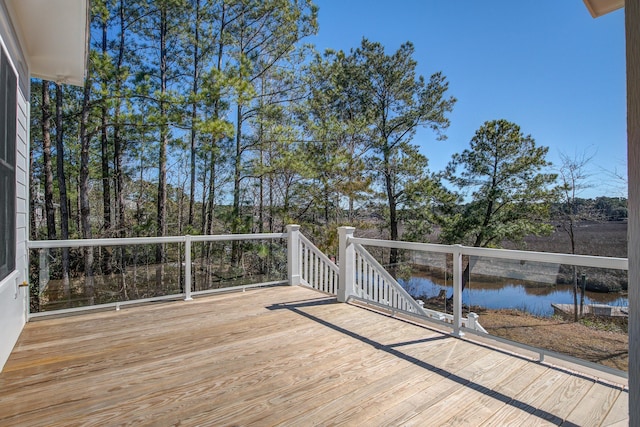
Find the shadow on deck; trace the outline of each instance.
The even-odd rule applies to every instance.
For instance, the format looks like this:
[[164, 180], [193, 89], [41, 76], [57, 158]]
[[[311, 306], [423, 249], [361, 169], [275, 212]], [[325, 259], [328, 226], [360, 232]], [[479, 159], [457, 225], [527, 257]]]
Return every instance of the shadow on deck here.
[[28, 323], [0, 378], [0, 425], [103, 425], [107, 424], [204, 425], [346, 424], [351, 425], [525, 425], [627, 425], [628, 397], [627, 389], [447, 335], [436, 330], [348, 304], [337, 304], [334, 299], [302, 287], [278, 287], [207, 297], [188, 302], [162, 303]]

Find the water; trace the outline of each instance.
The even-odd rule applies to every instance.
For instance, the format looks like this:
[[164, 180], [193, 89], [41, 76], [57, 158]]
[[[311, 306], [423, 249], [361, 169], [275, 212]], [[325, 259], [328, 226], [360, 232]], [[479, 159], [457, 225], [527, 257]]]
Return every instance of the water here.
[[[463, 304], [483, 307], [493, 309], [516, 309], [540, 316], [549, 316], [553, 315], [552, 303], [567, 304], [573, 304], [573, 293], [571, 285], [541, 286], [527, 286], [515, 283], [509, 283], [498, 285], [471, 283], [468, 288], [463, 291]], [[451, 285], [437, 284], [429, 278], [413, 276], [409, 281], [400, 282], [410, 294], [419, 296], [434, 297], [439, 295], [442, 290], [446, 290], [447, 296], [451, 296], [453, 291]], [[606, 294], [585, 292], [585, 304], [606, 304], [614, 306], [628, 306], [628, 299], [617, 294], [613, 293]]]

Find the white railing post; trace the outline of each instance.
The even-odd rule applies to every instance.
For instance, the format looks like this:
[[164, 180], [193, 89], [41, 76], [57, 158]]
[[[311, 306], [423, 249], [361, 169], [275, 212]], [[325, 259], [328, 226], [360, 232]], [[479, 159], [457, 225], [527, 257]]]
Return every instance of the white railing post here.
[[338, 261], [339, 265], [339, 276], [337, 298], [338, 302], [346, 302], [352, 293], [355, 281], [355, 249], [353, 244], [348, 240], [353, 237], [355, 229], [354, 227], [338, 227], [339, 237], [339, 257]]
[[192, 241], [190, 235], [185, 235], [185, 277], [184, 286], [185, 296], [184, 300], [187, 301], [192, 300], [191, 291], [192, 280], [191, 250], [191, 245]]
[[286, 229], [288, 234], [287, 243], [287, 256], [288, 278], [290, 285], [299, 285], [301, 282], [300, 268], [299, 251], [299, 241], [300, 225], [287, 225]]
[[464, 335], [461, 331], [462, 323], [462, 278], [463, 274], [462, 261], [462, 245], [455, 245], [452, 252], [453, 256], [453, 335], [460, 337]]
[[479, 316], [476, 313], [470, 312], [467, 317], [468, 321], [467, 324], [467, 328], [473, 330], [477, 330], [477, 326], [476, 325], [478, 321]]

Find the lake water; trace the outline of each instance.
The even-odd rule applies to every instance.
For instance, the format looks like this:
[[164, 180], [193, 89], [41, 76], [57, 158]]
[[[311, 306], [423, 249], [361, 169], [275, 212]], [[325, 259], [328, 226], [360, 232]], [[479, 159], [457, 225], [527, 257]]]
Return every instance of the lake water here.
[[[486, 284], [472, 283], [463, 291], [463, 304], [483, 307], [493, 309], [516, 309], [525, 311], [535, 315], [549, 316], [553, 315], [552, 303], [573, 304], [573, 293], [571, 285], [539, 286], [529, 286], [521, 284], [506, 284], [498, 286]], [[413, 277], [408, 281], [399, 281], [411, 295], [431, 297], [438, 296], [442, 290], [446, 290], [448, 297], [452, 295], [453, 290], [451, 285], [438, 284], [426, 277]], [[619, 294], [611, 293], [605, 294], [601, 293], [585, 292], [585, 304], [606, 304], [616, 306], [628, 306], [628, 299]]]

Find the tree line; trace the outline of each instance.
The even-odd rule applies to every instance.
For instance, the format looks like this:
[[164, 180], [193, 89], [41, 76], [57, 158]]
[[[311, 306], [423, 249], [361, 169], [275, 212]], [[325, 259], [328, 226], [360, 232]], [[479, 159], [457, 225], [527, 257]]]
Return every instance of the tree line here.
[[[549, 214], [561, 195], [546, 157], [549, 148], [540, 146], [516, 124], [503, 119], [488, 120], [475, 132], [468, 149], [454, 156], [445, 171], [429, 171], [427, 157], [413, 139], [418, 128], [431, 129], [434, 142], [444, 140], [456, 100], [449, 92], [449, 81], [440, 71], [426, 77], [418, 74], [414, 46], [408, 41], [391, 53], [382, 44], [365, 39], [349, 51], [317, 51], [306, 42], [318, 29], [318, 7], [309, 0], [92, 0], [89, 64], [84, 88], [75, 88], [48, 81], [33, 80], [31, 95], [31, 239], [152, 236], [282, 231], [287, 223], [299, 223], [326, 252], [337, 253], [336, 227], [345, 224], [368, 228], [373, 216], [386, 238], [423, 240], [433, 225], [441, 227], [441, 241], [487, 247], [550, 231]], [[94, 262], [91, 248], [85, 252], [85, 271], [90, 271]], [[163, 260], [163, 246], [157, 245], [156, 261]], [[396, 263], [398, 254], [391, 250], [389, 262]]]

